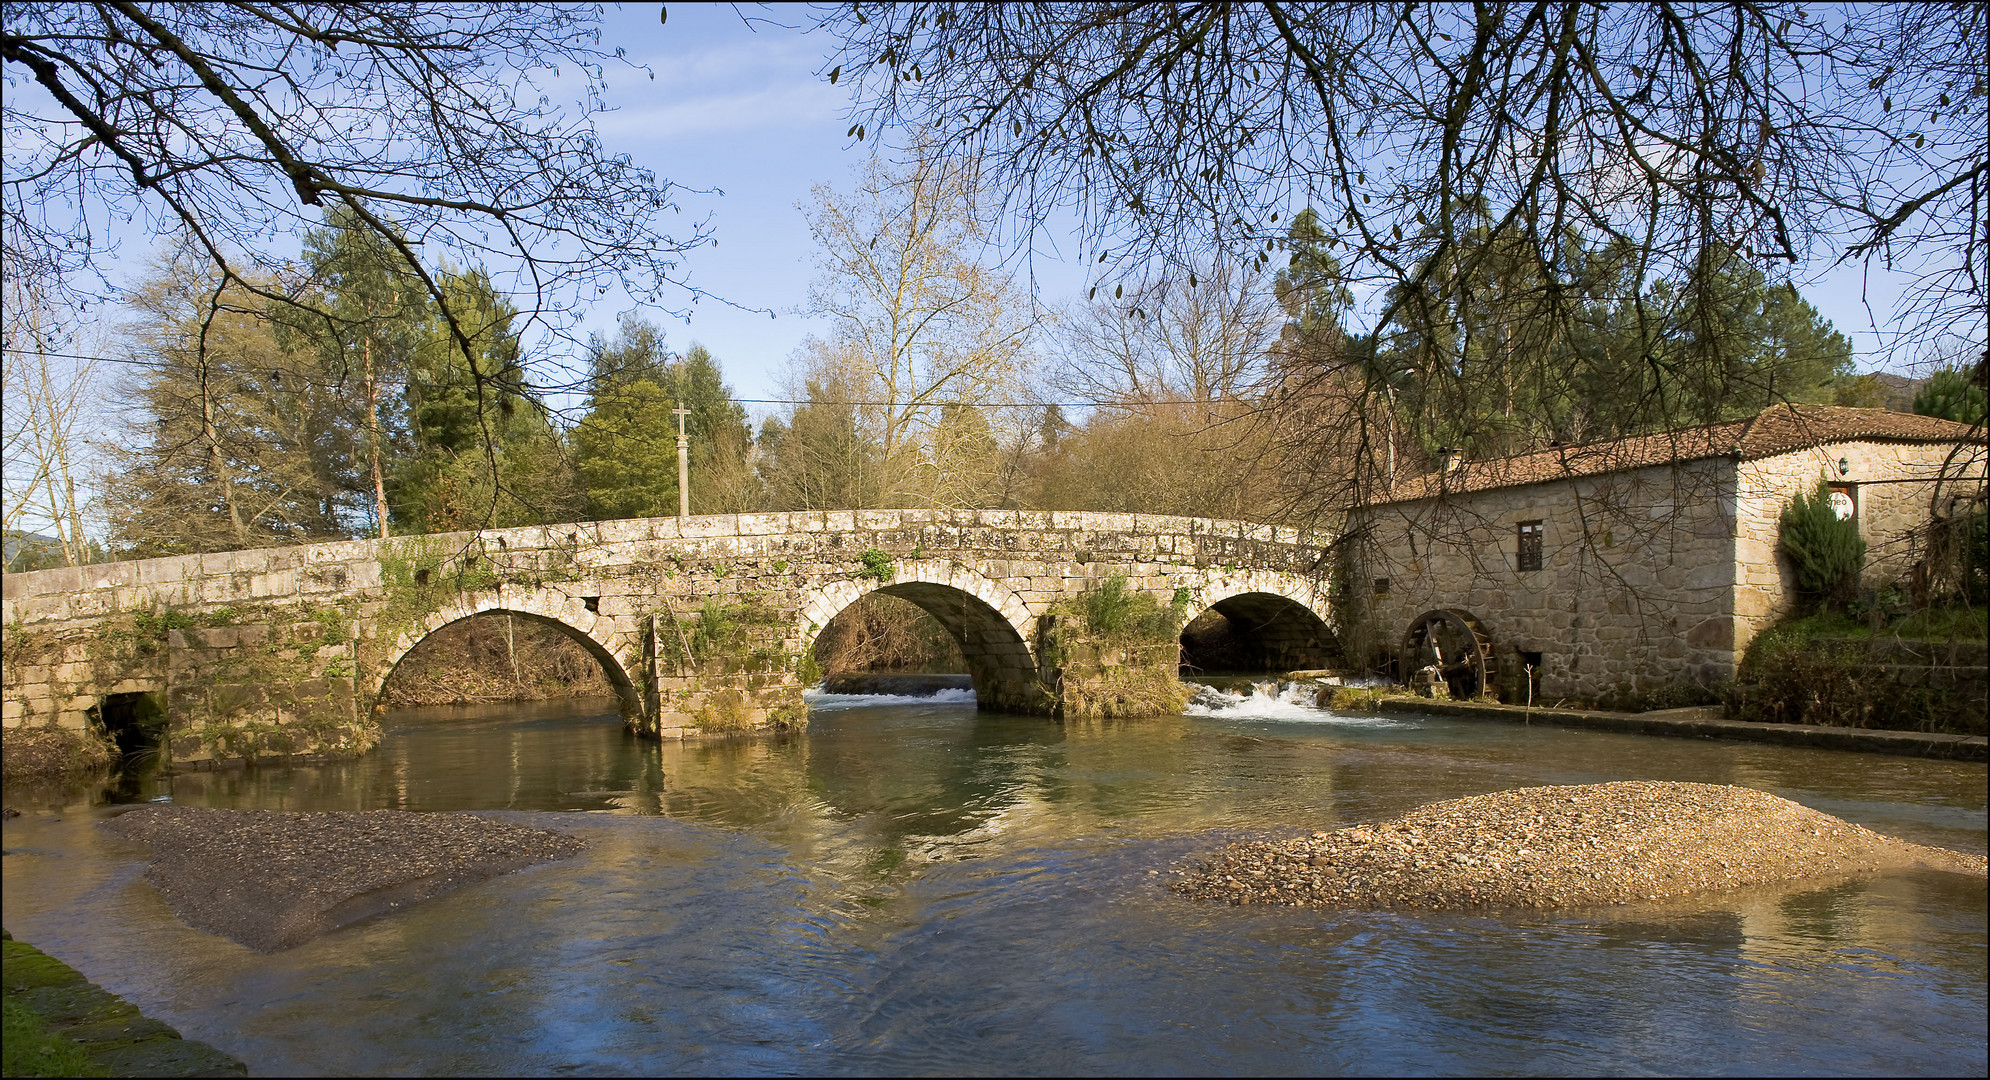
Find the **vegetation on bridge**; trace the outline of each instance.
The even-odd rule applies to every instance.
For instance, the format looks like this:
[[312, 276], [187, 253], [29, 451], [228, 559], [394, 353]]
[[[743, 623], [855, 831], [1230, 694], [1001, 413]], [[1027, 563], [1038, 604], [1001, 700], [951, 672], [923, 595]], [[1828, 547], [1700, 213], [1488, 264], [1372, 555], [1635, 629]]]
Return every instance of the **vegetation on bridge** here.
[[1192, 596], [1188, 589], [1178, 589], [1165, 606], [1154, 595], [1132, 589], [1125, 573], [1113, 573], [1093, 587], [1052, 607], [1041, 641], [1043, 670], [1054, 672], [1057, 685], [1052, 689], [1065, 717], [1080, 719], [1148, 717], [1177, 714], [1188, 704], [1188, 691], [1179, 678], [1180, 651], [1178, 634]]

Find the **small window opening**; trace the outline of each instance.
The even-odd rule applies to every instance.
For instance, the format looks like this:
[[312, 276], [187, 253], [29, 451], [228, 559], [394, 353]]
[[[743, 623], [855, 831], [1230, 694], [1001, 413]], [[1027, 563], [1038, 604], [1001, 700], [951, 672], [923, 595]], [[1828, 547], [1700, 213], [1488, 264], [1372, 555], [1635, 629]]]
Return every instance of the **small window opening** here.
[[1518, 570], [1523, 571], [1534, 571], [1543, 569], [1543, 522], [1539, 520], [1519, 522], [1518, 527]]
[[419, 586], [426, 586], [430, 583], [431, 571], [427, 568], [416, 569], [414, 576], [414, 581]]
[[586, 610], [591, 613], [599, 613], [599, 608], [600, 596], [584, 596], [583, 599]]
[[1373, 594], [1378, 597], [1390, 595], [1390, 579], [1386, 577], [1381, 577], [1373, 579]]

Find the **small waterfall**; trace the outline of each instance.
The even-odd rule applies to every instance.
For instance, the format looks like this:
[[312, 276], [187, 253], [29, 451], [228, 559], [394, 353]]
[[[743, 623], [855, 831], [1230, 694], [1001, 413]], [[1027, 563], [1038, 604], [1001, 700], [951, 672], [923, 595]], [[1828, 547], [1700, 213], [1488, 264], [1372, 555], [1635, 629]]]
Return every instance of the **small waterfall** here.
[[1376, 677], [1334, 675], [1296, 680], [1271, 677], [1213, 679], [1209, 681], [1183, 680], [1190, 687], [1190, 702], [1185, 711], [1187, 715], [1238, 720], [1269, 720], [1373, 725], [1395, 725], [1398, 721], [1369, 716], [1343, 716], [1324, 706], [1332, 688], [1343, 686], [1370, 686], [1387, 682]]

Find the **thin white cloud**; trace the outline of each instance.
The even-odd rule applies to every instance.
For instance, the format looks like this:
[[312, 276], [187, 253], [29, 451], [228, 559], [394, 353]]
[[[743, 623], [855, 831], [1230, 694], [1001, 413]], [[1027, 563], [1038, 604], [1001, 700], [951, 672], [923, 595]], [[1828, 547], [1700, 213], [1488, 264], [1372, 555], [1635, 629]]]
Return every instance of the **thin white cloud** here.
[[657, 103], [628, 105], [597, 117], [596, 128], [609, 142], [652, 141], [724, 132], [735, 134], [806, 125], [834, 123], [843, 103], [839, 96], [824, 93], [816, 84], [797, 82]]

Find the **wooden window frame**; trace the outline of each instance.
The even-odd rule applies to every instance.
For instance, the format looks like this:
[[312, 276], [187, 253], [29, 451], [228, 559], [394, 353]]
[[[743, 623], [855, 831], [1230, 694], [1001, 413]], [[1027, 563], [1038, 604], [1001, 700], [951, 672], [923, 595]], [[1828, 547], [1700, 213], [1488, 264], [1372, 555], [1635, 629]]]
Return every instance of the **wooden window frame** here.
[[1518, 522], [1517, 527], [1517, 569], [1522, 572], [1543, 570], [1545, 565], [1544, 548], [1544, 520], [1537, 519]]

